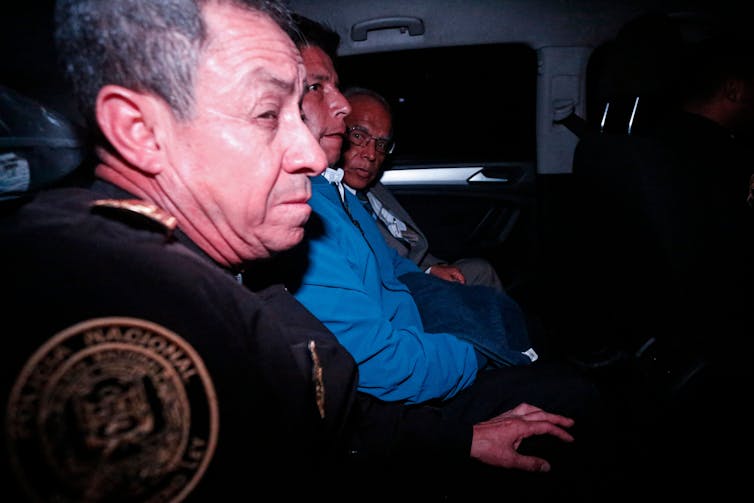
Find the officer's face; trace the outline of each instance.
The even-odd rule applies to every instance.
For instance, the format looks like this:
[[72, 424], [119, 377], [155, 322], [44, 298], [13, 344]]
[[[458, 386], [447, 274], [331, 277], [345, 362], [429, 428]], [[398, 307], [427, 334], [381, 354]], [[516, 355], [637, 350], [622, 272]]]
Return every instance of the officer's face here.
[[266, 257], [272, 253], [292, 247], [303, 238], [303, 226], [312, 211], [307, 203], [311, 193], [309, 177], [320, 173], [327, 166], [324, 153], [302, 120], [299, 105], [303, 91], [304, 69], [300, 54], [287, 35], [266, 16], [247, 12], [225, 5], [211, 4], [204, 9], [210, 35], [200, 58], [194, 86], [195, 105], [193, 117], [187, 121], [176, 121], [172, 130], [175, 137], [168, 144], [172, 176], [165, 182], [173, 186], [164, 193], [181, 200], [173, 202], [187, 214], [182, 215], [182, 225], [190, 236], [216, 259], [227, 264]]

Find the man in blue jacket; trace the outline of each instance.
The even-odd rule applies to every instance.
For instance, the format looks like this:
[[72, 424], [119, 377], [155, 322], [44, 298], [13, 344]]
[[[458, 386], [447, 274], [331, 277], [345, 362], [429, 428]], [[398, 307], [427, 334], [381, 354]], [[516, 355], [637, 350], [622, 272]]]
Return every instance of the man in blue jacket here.
[[[610, 424], [600, 412], [599, 393], [591, 382], [572, 369], [553, 362], [538, 361], [531, 365], [510, 365], [478, 372], [485, 358], [457, 333], [428, 333], [408, 287], [396, 278], [403, 273], [413, 273], [465, 291], [473, 287], [443, 281], [422, 273], [413, 262], [400, 256], [386, 244], [374, 222], [358, 201], [339, 181], [343, 171], [328, 169], [322, 175], [312, 176], [311, 217], [306, 226], [304, 241], [296, 247], [256, 266], [245, 275], [256, 288], [270, 280], [283, 281], [299, 300], [334, 333], [353, 356], [359, 368], [358, 389], [365, 395], [379, 396], [385, 403], [404, 403], [407, 411], [431, 410], [442, 416], [444, 422], [473, 424], [472, 453], [475, 445], [483, 445], [497, 452], [497, 440], [477, 442], [476, 437], [488, 425], [500, 425], [512, 404], [523, 402], [574, 418], [580, 432], [578, 447], [570, 444], [562, 453], [559, 445], [516, 444], [524, 451], [539, 452], [541, 447], [562, 469], [553, 481], [559, 492], [565, 485], [586, 489], [582, 483], [612, 480], [585, 468], [585, 464], [609, 465], [605, 452], [592, 450], [594, 438], [609, 446], [596, 424]], [[332, 166], [339, 159], [345, 131], [344, 119], [351, 107], [340, 92], [332, 56], [338, 44], [337, 33], [329, 45], [322, 39], [321, 26], [299, 18], [300, 32], [293, 37], [300, 50], [306, 71], [306, 90], [302, 102], [303, 116]], [[501, 474], [478, 464], [464, 475], [448, 466], [442, 467], [457, 476], [465, 492], [482, 489], [469, 478], [480, 476], [498, 488]], [[391, 466], [394, 475], [410, 479], [414, 488], [418, 474], [409, 458]], [[426, 456], [420, 464], [428, 469]]]
[[[307, 225], [305, 242], [279, 259], [286, 263], [281, 267], [269, 267], [285, 274], [288, 287], [301, 302], [337, 336], [359, 364], [359, 389], [384, 400], [416, 403], [431, 400], [448, 400], [473, 383], [480, 368], [485, 368], [492, 356], [501, 358], [500, 367], [527, 365], [538, 357], [531, 347], [522, 313], [516, 304], [508, 317], [516, 322], [485, 325], [469, 316], [471, 326], [458, 328], [457, 311], [462, 310], [491, 318], [495, 316], [484, 311], [496, 311], [497, 318], [504, 318], [501, 307], [488, 300], [490, 309], [477, 312], [471, 302], [463, 304], [474, 287], [442, 281], [424, 273], [410, 260], [401, 256], [387, 245], [374, 221], [355, 197], [340, 182], [342, 170], [328, 169], [323, 176], [312, 177], [312, 218]], [[338, 77], [331, 57], [318, 40], [302, 39], [299, 43], [307, 73], [307, 91], [303, 100], [304, 116], [326, 154], [331, 167], [339, 159], [345, 132], [345, 118], [351, 107], [338, 89]], [[424, 320], [408, 285], [398, 279], [407, 275], [444, 285], [437, 290], [439, 300], [450, 306], [442, 320]], [[485, 297], [490, 297], [491, 289], [485, 289]]]
[[[292, 254], [301, 254], [284, 267], [290, 279], [297, 264], [307, 264], [295, 281], [289, 280], [288, 286], [297, 298], [338, 337], [359, 364], [359, 389], [381, 399], [391, 401], [422, 402], [434, 399], [447, 400], [474, 382], [478, 369], [487, 364], [487, 358], [459, 333], [428, 333], [410, 290], [398, 277], [408, 273], [428, 278], [412, 261], [401, 256], [386, 244], [374, 222], [357, 200], [340, 182], [342, 171], [330, 169], [322, 176], [312, 177], [312, 197], [309, 202], [314, 213], [311, 223], [307, 225], [306, 242]], [[309, 128], [321, 130], [320, 141], [331, 165], [338, 160], [345, 130], [344, 118], [351, 108], [337, 87], [338, 81], [330, 56], [316, 47], [304, 47], [302, 52], [307, 70], [307, 91], [302, 104]], [[524, 337], [520, 347], [508, 351], [517, 363], [531, 363], [529, 339]], [[469, 289], [465, 286], [442, 282], [450, 287]]]

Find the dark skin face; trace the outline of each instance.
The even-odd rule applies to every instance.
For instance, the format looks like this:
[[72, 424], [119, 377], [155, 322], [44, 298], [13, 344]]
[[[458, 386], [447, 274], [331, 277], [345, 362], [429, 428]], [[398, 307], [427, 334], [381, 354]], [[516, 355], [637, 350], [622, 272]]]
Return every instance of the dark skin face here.
[[[374, 182], [380, 174], [386, 155], [377, 151], [375, 147], [375, 140], [369, 138], [362, 146], [348, 145], [342, 156], [342, 161], [344, 172], [344, 182], [351, 187], [358, 190], [362, 190]], [[356, 95], [349, 98], [351, 113], [344, 119], [348, 128], [355, 126], [371, 137], [389, 140], [392, 127], [392, 121], [389, 113], [381, 103], [373, 97], [365, 95]]]

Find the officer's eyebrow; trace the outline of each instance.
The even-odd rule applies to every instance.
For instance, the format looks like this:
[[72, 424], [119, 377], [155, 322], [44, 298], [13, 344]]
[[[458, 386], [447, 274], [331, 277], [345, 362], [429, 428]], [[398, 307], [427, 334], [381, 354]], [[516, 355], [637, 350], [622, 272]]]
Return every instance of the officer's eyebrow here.
[[272, 85], [277, 88], [286, 93], [292, 93], [295, 89], [295, 79], [288, 79], [282, 78], [274, 74], [267, 67], [258, 67], [251, 71], [247, 74], [245, 80], [258, 85], [260, 82]]

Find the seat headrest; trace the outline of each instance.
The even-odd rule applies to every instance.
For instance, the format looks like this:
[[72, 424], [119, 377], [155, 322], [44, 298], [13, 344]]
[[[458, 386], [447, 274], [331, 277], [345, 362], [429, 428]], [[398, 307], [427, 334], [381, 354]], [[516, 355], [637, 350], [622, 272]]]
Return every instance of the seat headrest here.
[[87, 154], [87, 143], [84, 129], [68, 119], [63, 115], [9, 88], [0, 85], [0, 200], [15, 198], [51, 185], [73, 173], [81, 164]]

